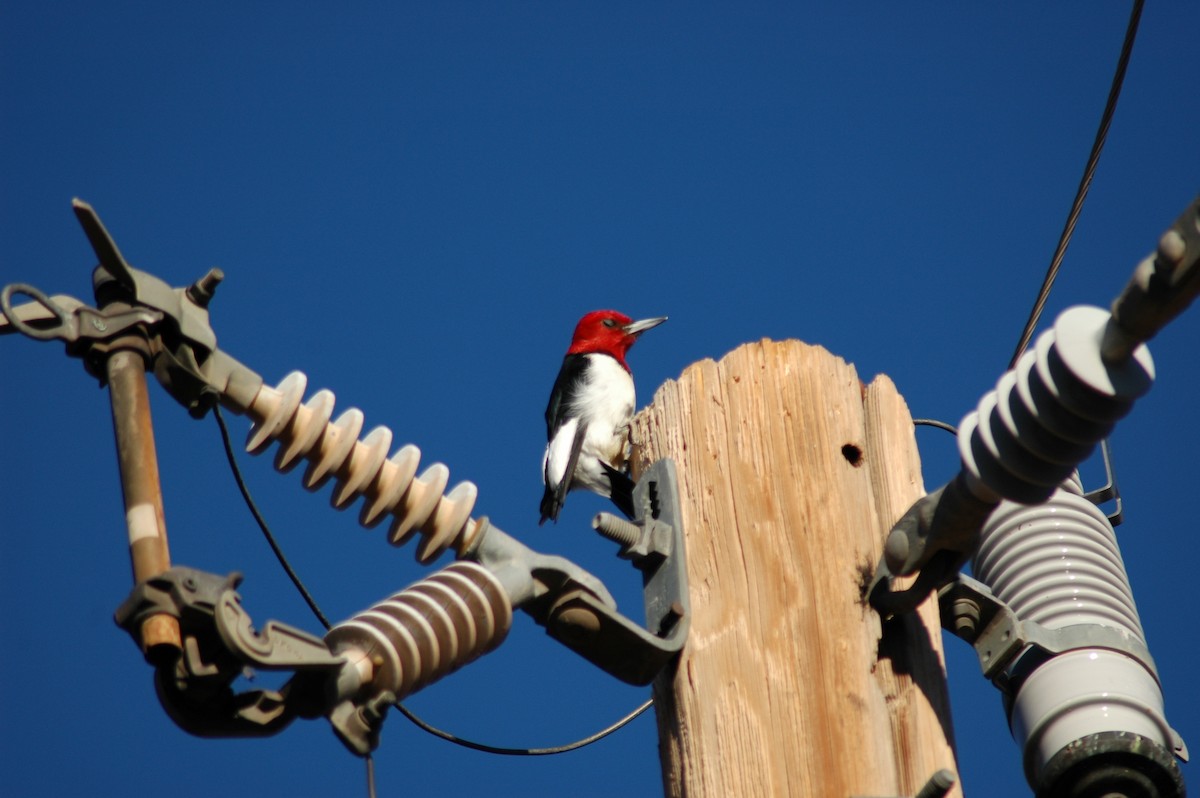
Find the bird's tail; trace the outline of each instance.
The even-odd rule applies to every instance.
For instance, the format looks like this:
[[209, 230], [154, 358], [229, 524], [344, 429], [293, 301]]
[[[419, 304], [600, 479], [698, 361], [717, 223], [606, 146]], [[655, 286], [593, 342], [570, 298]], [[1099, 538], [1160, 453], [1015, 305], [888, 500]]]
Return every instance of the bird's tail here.
[[609, 480], [611, 491], [611, 499], [616, 507], [628, 518], [632, 519], [634, 515], [634, 510], [632, 494], [634, 486], [632, 479], [623, 472], [616, 469], [601, 461], [602, 466]]
[[547, 519], [556, 522], [563, 505], [562, 498], [557, 490], [553, 490], [547, 485], [540, 506], [540, 515], [539, 526], [543, 525]]

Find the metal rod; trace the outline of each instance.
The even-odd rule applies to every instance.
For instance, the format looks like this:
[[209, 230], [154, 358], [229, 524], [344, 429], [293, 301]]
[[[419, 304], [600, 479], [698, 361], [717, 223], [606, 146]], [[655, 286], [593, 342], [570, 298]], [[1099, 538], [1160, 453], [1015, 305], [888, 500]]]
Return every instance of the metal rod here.
[[[134, 583], [138, 584], [167, 570], [170, 563], [157, 459], [145, 373], [145, 363], [141, 354], [133, 350], [118, 350], [108, 358], [106, 368], [123, 494]], [[147, 659], [155, 662], [178, 655], [182, 647], [178, 620], [168, 614], [158, 614], [145, 619], [141, 629], [141, 647]]]

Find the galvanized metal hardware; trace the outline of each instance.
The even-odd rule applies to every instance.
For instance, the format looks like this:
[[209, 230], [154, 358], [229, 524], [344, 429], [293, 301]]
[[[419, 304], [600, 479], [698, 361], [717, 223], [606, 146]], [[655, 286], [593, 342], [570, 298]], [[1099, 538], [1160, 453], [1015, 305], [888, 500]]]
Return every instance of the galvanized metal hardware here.
[[[957, 428], [963, 469], [951, 483], [914, 503], [891, 531], [868, 592], [871, 604], [884, 614], [910, 611], [932, 590], [952, 579], [974, 544], [990, 507], [1005, 499], [1033, 505], [1044, 501], [1092, 452], [1154, 382], [1154, 365], [1145, 343], [1200, 295], [1200, 201], [1198, 197], [1161, 237], [1156, 252], [1140, 263], [1110, 312], [1082, 305], [1067, 309], [981, 400]], [[916, 584], [897, 596], [890, 589], [891, 576], [911, 575], [921, 570]], [[1097, 502], [1115, 497], [1110, 463], [1105, 459], [1110, 482], [1092, 497]], [[1122, 509], [1118, 498], [1115, 522], [1119, 522]]]
[[[980, 527], [996, 504], [977, 498], [961, 475], [912, 505], [891, 530], [867, 593], [868, 602], [882, 615], [889, 616], [912, 611], [943, 583], [954, 578], [973, 550]], [[916, 580], [904, 590], [892, 590], [892, 577], [919, 572]]]
[[1112, 461], [1111, 444], [1107, 438], [1101, 442], [1102, 461], [1105, 473], [1105, 484], [1100, 487], [1088, 491], [1083, 494], [1086, 499], [1099, 507], [1109, 501], [1114, 501], [1113, 510], [1105, 514], [1113, 528], [1122, 524], [1124, 520], [1123, 507], [1123, 500], [1118, 486]]
[[278, 733], [297, 717], [318, 717], [323, 699], [316, 683], [290, 682], [278, 691], [258, 689], [236, 694], [231, 686], [247, 667], [274, 670], [330, 672], [342, 666], [344, 658], [332, 654], [322, 639], [272, 620], [256, 632], [235, 590], [243, 578], [238, 573], [222, 576], [176, 566], [136, 586], [115, 613], [116, 623], [136, 638], [143, 618], [165, 614], [178, 618], [183, 640], [183, 655], [174, 661], [157, 664], [156, 684], [161, 704], [175, 723], [187, 732], [203, 737], [262, 736]]
[[[363, 414], [352, 407], [332, 423], [333, 393], [321, 390], [302, 406], [306, 378], [296, 371], [273, 389], [257, 374], [217, 348], [207, 309], [222, 274], [215, 269], [187, 288], [176, 288], [129, 266], [91, 207], [76, 199], [73, 208], [100, 261], [92, 277], [100, 310], [66, 295], [47, 296], [29, 284], [13, 284], [0, 291], [0, 334], [18, 332], [40, 340], [64, 340], [69, 354], [83, 359], [89, 371], [104, 381], [116, 355], [153, 372], [165, 389], [195, 417], [202, 417], [215, 401], [253, 421], [247, 448], [257, 454], [279, 441], [276, 467], [283, 471], [307, 458], [306, 488], [314, 490], [333, 479], [333, 507], [343, 509], [364, 498], [360, 522], [371, 528], [391, 514], [389, 541], [398, 546], [419, 534], [418, 559], [427, 563], [449, 549], [460, 561], [334, 627], [323, 640], [276, 621], [256, 632], [235, 590], [241, 578], [170, 567], [165, 535], [131, 534], [131, 540], [156, 536], [161, 545], [156, 567], [134, 571], [139, 582], [117, 613], [118, 622], [142, 645], [151, 619], [172, 622], [177, 644], [145, 650], [155, 669], [162, 706], [181, 728], [202, 736], [254, 736], [279, 732], [297, 717], [327, 717], [349, 750], [365, 756], [376, 744], [388, 705], [497, 646], [510, 626], [512, 608], [524, 609], [555, 638], [617, 678], [636, 684], [648, 684], [683, 646], [689, 625], [685, 560], [674, 463], [655, 463], [634, 487], [635, 521], [618, 534], [628, 536], [621, 553], [642, 572], [647, 622], [645, 628], [618, 613], [614, 599], [600, 580], [565, 558], [533, 551], [483, 518], [469, 517], [478, 491], [467, 481], [444, 495], [449, 470], [437, 462], [416, 476], [420, 451], [409, 444], [388, 458], [393, 433], [380, 426], [359, 441]], [[246, 667], [296, 671], [282, 689], [234, 693], [232, 685]], [[34, 301], [14, 306], [13, 296], [26, 296]], [[141, 458], [156, 467], [152, 447]], [[148, 409], [142, 425], [150, 430]]]
[[1138, 264], [1129, 282], [1111, 306], [1114, 324], [1106, 328], [1100, 346], [1105, 362], [1118, 362], [1128, 359], [1137, 346], [1153, 337], [1168, 323], [1191, 304], [1200, 292], [1200, 197], [1197, 197], [1161, 236], [1154, 251]]
[[1021, 619], [983, 583], [959, 573], [956, 580], [942, 587], [937, 595], [943, 628], [972, 645], [977, 654], [982, 674], [1008, 696], [1016, 693], [1024, 676], [1051, 656], [1076, 649], [1101, 648], [1121, 652], [1139, 662], [1157, 678], [1157, 671], [1146, 643], [1125, 629], [1093, 624], [1080, 624], [1051, 629], [1033, 621]]
[[625, 535], [621, 554], [642, 572], [646, 622], [644, 627], [617, 613], [614, 607], [581, 586], [566, 585], [547, 605], [544, 623], [550, 635], [615, 677], [632, 684], [648, 684], [682, 648], [687, 638], [690, 614], [683, 530], [674, 462], [665, 458], [651, 465], [634, 485], [633, 497], [635, 514], [632, 526], [638, 530], [637, 537]]
[[[7, 322], [15, 331], [37, 340], [60, 340], [65, 343], [69, 354], [76, 355], [97, 342], [112, 340], [134, 327], [157, 324], [163, 320], [163, 313], [147, 308], [108, 308], [101, 310], [89, 307], [78, 300], [66, 295], [47, 296], [32, 285], [20, 283], [6, 285], [0, 292], [0, 326]], [[35, 301], [13, 308], [12, 297], [25, 295]]]

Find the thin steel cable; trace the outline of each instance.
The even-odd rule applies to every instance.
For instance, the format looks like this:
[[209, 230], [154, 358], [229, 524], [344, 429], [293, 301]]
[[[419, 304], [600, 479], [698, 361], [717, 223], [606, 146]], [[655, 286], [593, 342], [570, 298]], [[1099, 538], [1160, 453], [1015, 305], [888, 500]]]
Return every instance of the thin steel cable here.
[[[476, 742], [462, 738], [429, 724], [399, 702], [394, 705], [401, 713], [419, 728], [439, 738], [472, 749], [495, 754], [536, 756], [563, 753], [583, 747], [610, 735], [626, 725], [648, 709], [654, 702], [651, 698], [617, 722], [586, 738], [561, 746], [537, 749], [505, 748]], [[243, 477], [235, 456], [227, 426], [218, 403], [212, 405], [228, 461], [239, 489], [245, 501], [277, 559], [320, 623], [328, 630], [331, 625], [290, 564], [253, 499]], [[367, 764], [368, 796], [374, 798], [375, 783], [373, 758], [368, 754]]]
[[1010, 370], [1015, 366], [1032, 338], [1063, 260], [1094, 176], [1120, 94], [1141, 17], [1144, 0], [1135, 0], [1127, 27], [1116, 69], [1097, 133], [1080, 183], [1043, 283], [1009, 365]]
[[924, 418], [913, 419], [914, 426], [929, 426], [944, 430], [952, 434], [957, 435], [958, 429], [949, 423], [934, 419]]
[[470, 741], [436, 728], [421, 719], [399, 703], [395, 705], [402, 714], [421, 729], [435, 736], [461, 746], [491, 754], [514, 756], [537, 756], [559, 754], [578, 749], [595, 742], [613, 733], [634, 720], [652, 706], [654, 698], [650, 698], [637, 708], [608, 727], [588, 737], [570, 744], [546, 748], [507, 748], [491, 746]]

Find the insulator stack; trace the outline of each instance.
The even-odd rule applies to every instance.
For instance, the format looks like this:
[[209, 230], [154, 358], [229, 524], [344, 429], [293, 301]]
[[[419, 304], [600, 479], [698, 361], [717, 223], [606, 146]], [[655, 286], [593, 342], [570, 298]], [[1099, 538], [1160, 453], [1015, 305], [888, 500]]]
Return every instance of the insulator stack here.
[[247, 412], [253, 423], [245, 448], [254, 455], [265, 451], [274, 440], [280, 442], [274, 466], [283, 473], [293, 469], [302, 458], [309, 462], [302, 481], [307, 489], [316, 491], [331, 479], [335, 482], [330, 504], [343, 510], [361, 496], [364, 500], [358, 521], [369, 529], [391, 516], [388, 538], [393, 545], [403, 545], [415, 534], [422, 536], [415, 556], [423, 563], [437, 558], [451, 546], [462, 552], [469, 546], [478, 526], [469, 518], [479, 491], [472, 482], [461, 482], [444, 495], [450, 472], [442, 463], [434, 463], [417, 476], [421, 450], [409, 443], [388, 458], [393, 436], [391, 429], [379, 425], [359, 440], [365, 419], [358, 408], [350, 408], [333, 421], [334, 393], [322, 389], [301, 405], [308, 378], [295, 370], [276, 387], [262, 386]]
[[1147, 347], [1139, 345], [1128, 358], [1112, 364], [1102, 360], [1100, 343], [1111, 316], [1103, 309], [1078, 305], [1063, 312], [1036, 343], [961, 422], [958, 438], [963, 467], [977, 489], [981, 484], [996, 496], [1027, 504], [1045, 501], [1078, 467], [1154, 382], [1154, 365]]
[[369, 682], [372, 695], [390, 691], [399, 700], [494, 649], [503, 641], [512, 623], [512, 605], [499, 580], [482, 566], [472, 562], [460, 561], [410, 586], [352, 618], [335, 626], [327, 633], [325, 640], [331, 651], [357, 659], [358, 655], [366, 657], [373, 665]]
[[1024, 621], [1030, 621], [1052, 630], [1086, 623], [1117, 629], [1145, 646], [1144, 633], [1113, 528], [1103, 513], [1079, 493], [1078, 485], [1069, 482], [1067, 488], [1056, 491], [1044, 505], [1031, 506], [1002, 501], [984, 526], [971, 566], [975, 576]]
[[[1067, 772], [1082, 759], [1096, 757], [1088, 767], [1094, 771], [1107, 759], [1117, 760], [1120, 767], [1138, 760], [1138, 768], [1171, 785], [1179, 775], [1171, 754], [1176, 738], [1165, 717], [1163, 696], [1149, 654], [1131, 589], [1112, 526], [1103, 513], [1071, 484], [1055, 492], [1046, 503], [1034, 507], [1002, 501], [984, 526], [972, 567], [977, 577], [1023, 621], [1050, 630], [1076, 631], [1076, 646], [1054, 653], [1026, 648], [1010, 667], [1015, 693], [1006, 704], [1013, 737], [1022, 746], [1025, 775], [1040, 795], [1077, 795], [1063, 786], [1074, 778]], [[1113, 788], [1112, 794], [1133, 794]]]

